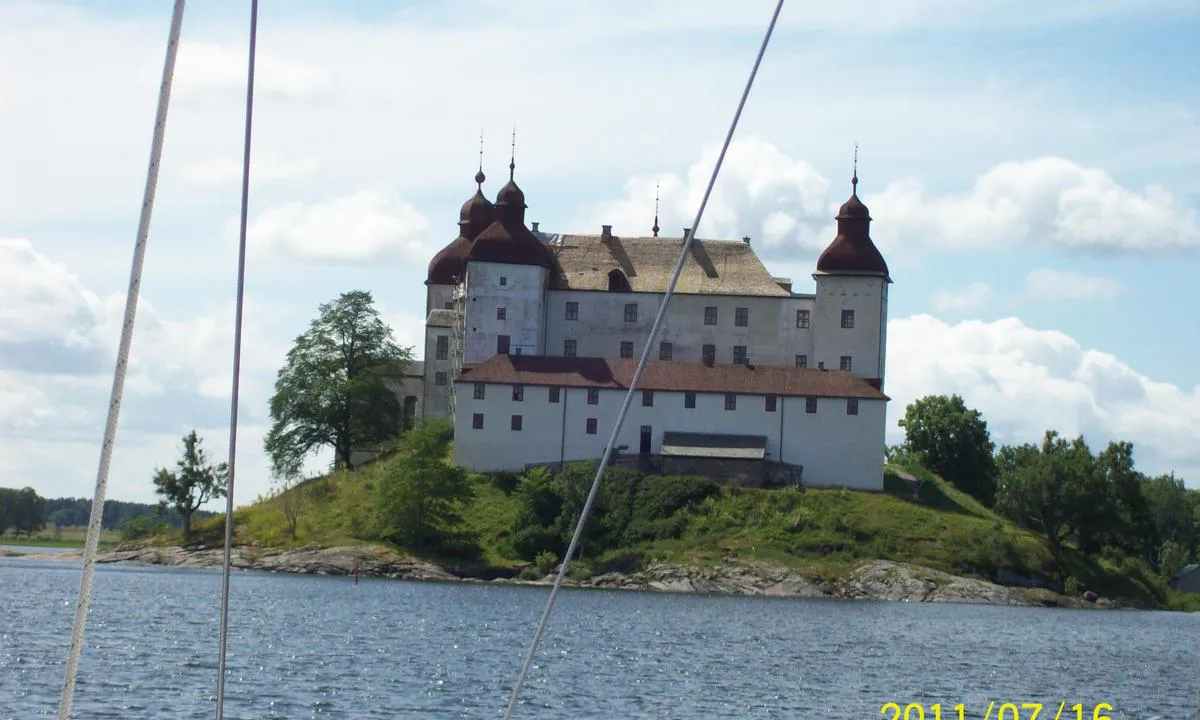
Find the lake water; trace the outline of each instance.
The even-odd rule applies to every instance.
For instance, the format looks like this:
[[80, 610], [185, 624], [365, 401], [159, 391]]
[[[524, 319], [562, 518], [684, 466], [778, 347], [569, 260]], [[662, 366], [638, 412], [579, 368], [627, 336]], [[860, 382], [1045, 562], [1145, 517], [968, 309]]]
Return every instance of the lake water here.
[[[1196, 719], [1200, 672], [1200, 616], [1174, 613], [693, 596], [574, 590], [561, 593], [516, 718], [891, 718], [880, 711], [887, 702], [924, 704], [965, 705], [965, 717], [981, 719], [994, 700], [993, 719], [1012, 720], [1012, 711], [997, 719], [1001, 703], [1047, 703], [1041, 718], [1052, 720], [1059, 702], [1084, 706], [1086, 719], [1099, 702], [1113, 705], [1113, 719]], [[539, 588], [365, 580], [238, 572], [233, 576], [225, 712], [226, 718], [500, 718], [549, 590]], [[72, 715], [79, 718], [211, 718], [214, 711], [220, 571], [99, 565]], [[56, 716], [78, 588], [79, 562], [0, 558], [0, 719]]]

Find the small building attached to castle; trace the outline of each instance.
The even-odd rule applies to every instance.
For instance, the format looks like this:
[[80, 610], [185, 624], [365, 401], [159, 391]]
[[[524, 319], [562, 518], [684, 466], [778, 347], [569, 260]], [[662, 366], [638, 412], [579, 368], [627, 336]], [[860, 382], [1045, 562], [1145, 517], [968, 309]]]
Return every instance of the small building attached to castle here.
[[[706, 472], [721, 464], [732, 474], [757, 483], [768, 473], [805, 484], [882, 490], [887, 397], [884, 391], [889, 270], [869, 235], [870, 213], [858, 197], [855, 176], [851, 195], [837, 213], [837, 234], [816, 262], [814, 294], [794, 292], [791, 280], [770, 275], [748, 240], [694, 240], [635, 398], [617, 440], [617, 450], [664, 472]], [[689, 230], [676, 237], [660, 237], [656, 217], [651, 237], [619, 237], [606, 225], [598, 235], [556, 235], [525, 226], [525, 195], [516, 184], [510, 162], [510, 178], [491, 203], [483, 193], [483, 170], [476, 175], [477, 191], [461, 208], [458, 234], [430, 263], [427, 282], [426, 350], [420, 383], [405, 380], [408, 412], [454, 422], [454, 462], [474, 471], [518, 471], [532, 465], [600, 458], [606, 445]]]

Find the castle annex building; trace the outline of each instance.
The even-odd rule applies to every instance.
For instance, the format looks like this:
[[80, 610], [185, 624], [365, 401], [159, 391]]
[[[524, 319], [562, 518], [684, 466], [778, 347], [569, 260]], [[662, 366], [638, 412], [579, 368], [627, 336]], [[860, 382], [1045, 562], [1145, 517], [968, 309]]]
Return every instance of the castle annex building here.
[[[794, 292], [790, 279], [772, 277], [746, 240], [695, 240], [617, 445], [621, 455], [636, 455], [669, 472], [695, 472], [705, 460], [771, 468], [805, 484], [882, 489], [886, 398], [884, 392], [889, 267], [869, 237], [870, 214], [858, 197], [855, 176], [852, 193], [837, 214], [837, 234], [816, 263], [814, 294]], [[607, 442], [682, 247], [683, 237], [660, 237], [656, 219], [651, 237], [619, 237], [604, 225], [599, 235], [553, 235], [525, 226], [526, 201], [511, 173], [492, 204], [483, 193], [484, 174], [476, 174], [477, 191], [461, 208], [458, 235], [432, 259], [428, 269], [425, 359], [404, 382], [405, 411], [422, 417], [449, 417], [455, 426], [454, 461], [474, 471], [523, 470], [527, 465], [599, 458]]]

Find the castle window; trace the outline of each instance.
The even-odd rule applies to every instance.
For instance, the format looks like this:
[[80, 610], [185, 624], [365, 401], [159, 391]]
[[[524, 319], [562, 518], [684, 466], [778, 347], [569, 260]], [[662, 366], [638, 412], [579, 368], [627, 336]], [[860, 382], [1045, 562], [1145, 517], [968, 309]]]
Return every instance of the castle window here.
[[514, 384], [512, 387], [512, 400], [515, 402], [522, 402], [524, 395], [524, 390], [523, 385], [519, 384]]
[[817, 413], [817, 398], [813, 397], [807, 397], [806, 400], [805, 407], [806, 413], [813, 414]]
[[484, 425], [484, 417], [483, 413], [474, 413], [472, 419], [472, 425], [473, 429], [479, 430], [483, 429]]
[[852, 367], [852, 361], [851, 356], [840, 356], [840, 369], [844, 371], [851, 371]]
[[511, 424], [510, 426], [512, 431], [521, 431], [523, 424], [523, 417], [520, 415], [511, 415]]
[[445, 335], [440, 335], [436, 337], [436, 359], [443, 360], [448, 358], [448, 349], [449, 337]]
[[702, 346], [702, 362], [711, 365], [715, 363], [716, 346], [712, 344], [706, 344]]
[[802, 309], [797, 311], [796, 318], [796, 328], [810, 328], [810, 310]]
[[696, 392], [685, 392], [684, 397], [684, 407], [687, 409], [694, 409], [696, 406]]
[[624, 322], [636, 322], [638, 314], [638, 307], [636, 303], [627, 303], [624, 307]]
[[847, 401], [846, 411], [848, 415], [858, 415], [858, 399], [854, 398], [848, 398]]
[[735, 310], [735, 326], [744, 327], [748, 326], [748, 307], [737, 307]]
[[803, 354], [797, 354], [795, 357], [795, 366], [798, 368], [808, 368], [807, 355]]
[[435, 373], [435, 385], [443, 386], [448, 384], [448, 376], [447, 372], [443, 371], [439, 371]]
[[725, 393], [724, 402], [725, 410], [729, 411], [736, 410], [736, 400], [737, 396], [733, 393]]
[[706, 306], [704, 309], [704, 325], [717, 325], [718, 313], [718, 308], [715, 306]]
[[654, 403], [654, 390], [642, 390], [642, 405], [645, 407], [652, 407]]
[[506, 320], [506, 307], [497, 307], [496, 312], [497, 320]]
[[633, 341], [622, 341], [620, 344], [620, 357], [622, 358], [629, 359], [633, 357]]
[[733, 362], [736, 364], [748, 364], [748, 357], [747, 346], [741, 345], [735, 345], [733, 348]]
[[673, 354], [673, 344], [670, 342], [661, 342], [659, 356], [660, 361], [671, 361]]
[[564, 339], [564, 357], [575, 357], [577, 354], [577, 340], [572, 338]]
[[598, 424], [596, 418], [586, 418], [586, 434], [593, 435], [597, 434], [597, 430]]
[[485, 399], [486, 387], [486, 383], [475, 382], [473, 389], [473, 396], [475, 400], [481, 400]]
[[627, 278], [623, 272], [617, 268], [608, 273], [608, 290], [615, 292], [631, 292], [631, 288]]
[[506, 286], [507, 284], [507, 277], [505, 276], [500, 276], [499, 281], [499, 285], [502, 286]]
[[845, 329], [850, 329], [854, 327], [854, 310], [841, 310], [841, 327]]
[[598, 405], [599, 397], [599, 388], [589, 388], [587, 395], [587, 404], [592, 405]]
[[765, 399], [765, 412], [776, 412], [777, 408], [777, 397], [773, 395], [768, 395]]
[[560, 393], [561, 391], [559, 387], [555, 386], [549, 388], [549, 403], [560, 403]]
[[510, 335], [499, 335], [497, 338], [497, 354], [508, 354], [510, 350]]
[[572, 321], [578, 320], [579, 308], [579, 303], [574, 301], [567, 301], [565, 307], [565, 320]]

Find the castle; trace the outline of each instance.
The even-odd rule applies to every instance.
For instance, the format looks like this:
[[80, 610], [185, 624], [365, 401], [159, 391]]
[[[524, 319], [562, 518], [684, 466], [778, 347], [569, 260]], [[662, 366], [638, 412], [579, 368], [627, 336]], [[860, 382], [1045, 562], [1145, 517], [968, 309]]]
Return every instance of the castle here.
[[[695, 240], [616, 445], [622, 456], [641, 458], [664, 472], [703, 472], [713, 463], [723, 464], [725, 472], [760, 480], [767, 469], [802, 484], [882, 489], [887, 395], [883, 395], [889, 274], [887, 264], [869, 236], [870, 214], [858, 197], [856, 172], [851, 195], [837, 213], [837, 234], [816, 262], [814, 294], [793, 292], [790, 279], [772, 277], [752, 249], [749, 240]], [[606, 224], [599, 235], [555, 235], [525, 226], [526, 201], [509, 164], [510, 176], [492, 204], [483, 194], [483, 169], [476, 176], [477, 191], [461, 208], [458, 236], [434, 256], [428, 267], [425, 353], [399, 389], [407, 416], [451, 418], [455, 430], [454, 461], [472, 471], [521, 470], [530, 465], [600, 458], [683, 246], [684, 237], [660, 237], [657, 216], [650, 237], [618, 237]]]

